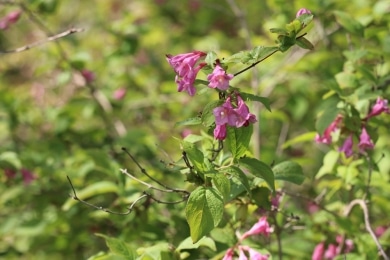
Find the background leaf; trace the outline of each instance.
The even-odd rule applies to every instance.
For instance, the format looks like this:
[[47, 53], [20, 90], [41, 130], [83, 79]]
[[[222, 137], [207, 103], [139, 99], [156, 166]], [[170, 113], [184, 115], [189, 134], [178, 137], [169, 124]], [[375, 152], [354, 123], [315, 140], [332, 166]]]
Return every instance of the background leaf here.
[[290, 182], [298, 185], [302, 184], [305, 179], [302, 168], [298, 163], [291, 161], [284, 161], [274, 166], [272, 169], [275, 175], [275, 180], [281, 180]]

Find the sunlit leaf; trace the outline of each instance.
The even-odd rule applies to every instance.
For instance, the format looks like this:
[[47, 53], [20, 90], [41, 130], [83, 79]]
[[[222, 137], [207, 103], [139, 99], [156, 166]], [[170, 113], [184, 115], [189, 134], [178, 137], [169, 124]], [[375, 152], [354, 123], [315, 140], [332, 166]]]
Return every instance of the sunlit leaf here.
[[254, 158], [244, 157], [246, 158], [241, 158], [239, 161], [241, 166], [242, 166], [247, 169], [253, 175], [262, 179], [264, 179], [267, 184], [272, 191], [276, 190], [275, 189], [274, 178], [274, 174], [271, 168], [266, 164], [265, 163]]
[[130, 260], [134, 259], [134, 260], [138, 257], [137, 256], [136, 252], [127, 244], [122, 240], [104, 235], [102, 234], [95, 234], [105, 239], [106, 243], [106, 244], [112, 253], [119, 256], [125, 257], [125, 258]]
[[273, 167], [272, 169], [275, 175], [275, 180], [281, 180], [290, 182], [298, 185], [302, 184], [305, 179], [302, 168], [298, 163], [291, 161], [285, 161], [283, 162], [278, 164]]
[[242, 156], [248, 151], [250, 139], [253, 131], [253, 124], [252, 126], [251, 124], [246, 127], [242, 127], [238, 128], [234, 127], [227, 127], [227, 133], [226, 142], [228, 146], [230, 151], [232, 152], [233, 158], [238, 158]]

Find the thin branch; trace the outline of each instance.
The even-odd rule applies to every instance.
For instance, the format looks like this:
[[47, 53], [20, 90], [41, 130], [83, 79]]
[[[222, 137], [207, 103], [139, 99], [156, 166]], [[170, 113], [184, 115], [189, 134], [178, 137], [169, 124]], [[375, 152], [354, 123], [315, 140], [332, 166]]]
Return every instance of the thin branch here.
[[102, 206], [97, 206], [81, 199], [77, 196], [75, 189], [68, 175], [67, 178], [69, 182], [73, 192], [73, 195], [70, 194], [70, 195], [73, 199], [78, 201], [88, 206], [111, 214], [120, 215], [126, 215], [130, 214], [133, 210], [133, 208], [137, 202], [138, 203], [141, 199], [145, 198], [150, 197], [150, 195], [145, 193], [137, 199], [129, 206], [128, 211], [124, 212], [118, 212], [110, 210], [106, 208], [100, 207]]
[[366, 202], [364, 200], [360, 199], [356, 199], [352, 201], [347, 206], [344, 212], [344, 215], [347, 216], [349, 215], [354, 206], [359, 205], [363, 211], [364, 215], [365, 227], [366, 229], [369, 233], [376, 244], [378, 250], [381, 254], [385, 260], [390, 260], [390, 259], [386, 254], [379, 241], [371, 227], [369, 217], [369, 213]]
[[[138, 162], [130, 153], [125, 147], [122, 147], [122, 149], [131, 159], [137, 166], [143, 174], [147, 176], [148, 178], [156, 183], [166, 189], [167, 190], [162, 190], [160, 191], [168, 192], [172, 192], [183, 193], [188, 197], [190, 193], [188, 191], [180, 189], [172, 188], [162, 183], [147, 173], [147, 172]], [[149, 185], [148, 183], [147, 185]]]
[[45, 44], [49, 42], [55, 41], [59, 39], [75, 33], [78, 33], [84, 31], [84, 29], [80, 28], [71, 28], [71, 29], [47, 38], [43, 40], [38, 41], [31, 44], [20, 47], [15, 49], [2, 51], [0, 49], [0, 54], [4, 54], [17, 53], [22, 52], [41, 45]]

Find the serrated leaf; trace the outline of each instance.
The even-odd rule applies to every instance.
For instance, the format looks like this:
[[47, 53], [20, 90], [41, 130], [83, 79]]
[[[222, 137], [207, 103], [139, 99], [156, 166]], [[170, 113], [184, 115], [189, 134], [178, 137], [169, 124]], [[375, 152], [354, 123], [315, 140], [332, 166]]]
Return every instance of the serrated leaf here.
[[223, 199], [220, 193], [215, 188], [209, 187], [199, 187], [193, 191], [188, 199], [185, 211], [186, 211], [186, 218], [188, 223], [190, 227], [190, 232], [193, 243], [197, 242], [204, 236], [208, 234], [214, 228], [219, 224], [221, 220], [223, 215], [224, 205]]
[[112, 253], [119, 256], [125, 257], [125, 259], [134, 260], [138, 257], [135, 251], [128, 245], [123, 241], [119, 239], [111, 237], [101, 234], [96, 234], [96, 235], [105, 239], [106, 243], [106, 244]]
[[219, 100], [218, 101], [214, 101], [209, 103], [205, 106], [203, 110], [201, 119], [204, 126], [209, 127], [214, 124], [215, 120], [215, 117], [213, 113], [213, 109], [221, 105], [222, 105], [223, 101]]
[[229, 180], [224, 174], [220, 173], [215, 173], [217, 174], [213, 174], [212, 180], [214, 184], [214, 185], [223, 196], [225, 202], [228, 198], [230, 193], [230, 182]]
[[275, 175], [275, 180], [281, 180], [290, 182], [298, 185], [302, 184], [305, 178], [302, 168], [298, 163], [291, 161], [285, 161], [283, 162], [278, 164], [273, 167], [272, 169]]
[[237, 128], [233, 127], [227, 127], [227, 133], [226, 142], [231, 152], [234, 159], [242, 156], [248, 151], [250, 139], [253, 132], [253, 126], [251, 123], [249, 126]]
[[298, 39], [297, 37], [296, 43], [298, 46], [304, 49], [313, 50], [314, 48], [313, 44], [305, 38], [303, 37], [299, 37]]
[[336, 19], [337, 22], [348, 31], [353, 34], [355, 34], [361, 37], [365, 36], [364, 35], [364, 28], [362, 24], [355, 19], [349, 14], [341, 11], [334, 11], [334, 12]]
[[[119, 190], [119, 187], [115, 184], [111, 182], [106, 181], [102, 181], [100, 182], [94, 183], [86, 187], [79, 191], [77, 191], [77, 197], [81, 199], [82, 200], [98, 195], [112, 192], [115, 193]], [[70, 209], [73, 206], [79, 202], [73, 199], [74, 198], [70, 198], [62, 205], [62, 210], [66, 211]]]
[[254, 158], [244, 157], [246, 158], [241, 158], [239, 161], [241, 165], [247, 169], [253, 175], [260, 178], [264, 179], [264, 180], [272, 191], [275, 191], [274, 176], [274, 174], [271, 168], [266, 164], [265, 163]]
[[[246, 190], [250, 196], [251, 192], [250, 187], [250, 185], [247, 177], [243, 171], [239, 168], [235, 166], [231, 166], [227, 168], [222, 172], [232, 175], [230, 176], [234, 177], [231, 179], [229, 199], [231, 200], [233, 199], [239, 194]], [[233, 184], [233, 178], [235, 179], [239, 181], [240, 185], [240, 187], [243, 187], [243, 189], [237, 189]]]
[[194, 125], [198, 125], [202, 123], [202, 119], [199, 117], [195, 117], [193, 118], [189, 118], [185, 120], [178, 122], [175, 123], [175, 127], [183, 126]]
[[191, 237], [189, 237], [182, 241], [176, 249], [176, 251], [186, 250], [191, 249], [196, 249], [203, 246], [206, 247], [210, 248], [211, 250], [216, 251], [216, 246], [214, 240], [208, 237], [204, 237], [199, 240], [198, 242], [194, 243], [192, 241]]

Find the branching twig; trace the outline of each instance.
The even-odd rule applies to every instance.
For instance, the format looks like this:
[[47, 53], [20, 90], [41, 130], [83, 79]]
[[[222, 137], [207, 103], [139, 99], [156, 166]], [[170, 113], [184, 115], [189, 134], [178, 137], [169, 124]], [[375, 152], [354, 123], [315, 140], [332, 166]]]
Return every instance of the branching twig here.
[[[122, 149], [131, 159], [137, 166], [143, 174], [156, 183], [162, 187], [166, 189], [167, 190], [161, 190], [159, 191], [167, 192], [171, 192], [184, 193], [187, 198], [190, 193], [188, 191], [180, 189], [172, 188], [162, 183], [147, 173], [147, 172], [138, 162], [125, 147], [122, 147]], [[144, 183], [142, 184], [149, 186], [147, 187], [152, 187], [154, 186]], [[127, 172], [126, 170], [126, 174], [128, 174]], [[154, 189], [158, 189], [156, 188], [154, 187]]]
[[73, 199], [78, 201], [88, 206], [111, 214], [120, 215], [127, 215], [131, 213], [135, 204], [139, 202], [141, 199], [145, 198], [150, 197], [150, 195], [145, 193], [132, 203], [126, 212], [120, 212], [112, 211], [106, 208], [100, 207], [102, 206], [97, 206], [81, 199], [77, 196], [75, 189], [68, 175], [67, 178], [71, 186], [73, 193], [73, 195], [70, 195]]
[[4, 54], [17, 53], [25, 51], [30, 49], [44, 44], [49, 42], [54, 41], [67, 36], [76, 33], [81, 32], [85, 29], [79, 28], [71, 28], [71, 29], [47, 38], [43, 40], [35, 42], [31, 44], [27, 45], [14, 49], [10, 50], [0, 51], [0, 54]]
[[355, 205], [359, 205], [363, 211], [364, 215], [365, 227], [367, 231], [368, 231], [375, 243], [379, 251], [385, 260], [390, 260], [390, 259], [386, 254], [379, 241], [372, 229], [370, 223], [369, 217], [369, 213], [366, 202], [364, 200], [360, 199], [355, 199], [348, 204], [344, 212], [344, 216], [348, 216]]

